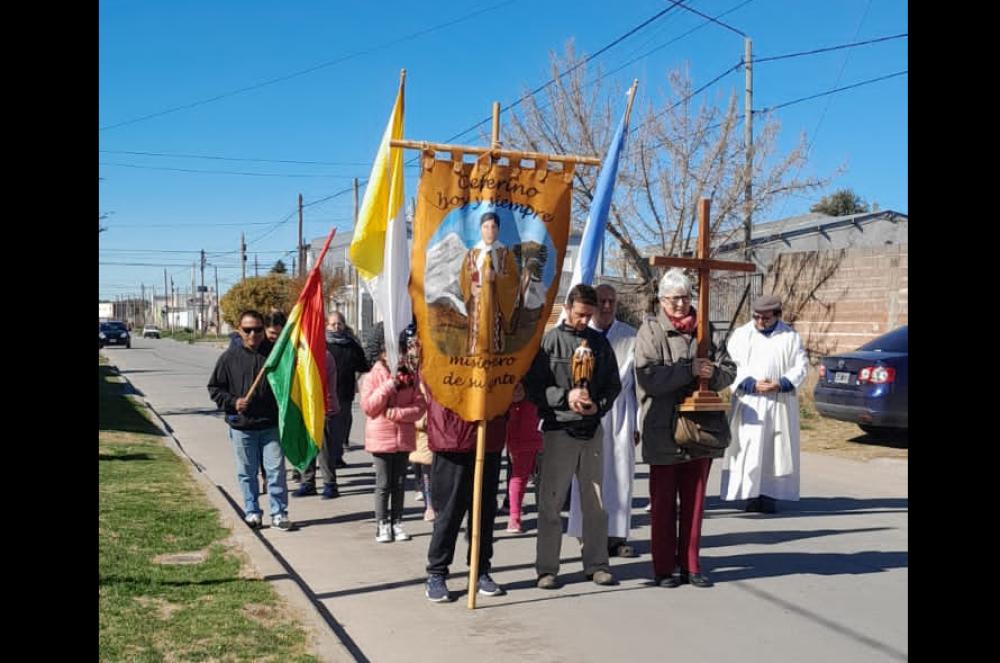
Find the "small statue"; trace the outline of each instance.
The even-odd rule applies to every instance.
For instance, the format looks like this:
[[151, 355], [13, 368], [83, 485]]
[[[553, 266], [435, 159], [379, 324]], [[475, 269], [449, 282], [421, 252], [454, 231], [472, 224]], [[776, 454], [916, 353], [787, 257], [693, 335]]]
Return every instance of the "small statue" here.
[[572, 359], [572, 373], [573, 387], [585, 389], [589, 391], [589, 385], [592, 378], [594, 363], [594, 357], [593, 352], [586, 340], [581, 340], [580, 344], [573, 354]]

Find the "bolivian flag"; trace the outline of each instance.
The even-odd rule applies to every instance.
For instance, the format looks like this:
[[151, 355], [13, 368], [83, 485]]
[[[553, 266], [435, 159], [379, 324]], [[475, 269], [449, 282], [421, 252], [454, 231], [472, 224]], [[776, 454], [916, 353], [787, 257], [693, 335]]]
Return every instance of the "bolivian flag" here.
[[412, 320], [412, 306], [408, 290], [410, 262], [404, 204], [403, 148], [390, 146], [390, 140], [403, 138], [403, 122], [405, 75], [404, 69], [401, 75], [398, 94], [376, 155], [361, 206], [349, 251], [350, 259], [358, 271], [384, 323], [385, 344], [390, 370], [395, 371], [398, 360], [398, 336]]
[[320, 267], [336, 229], [330, 233], [297, 301], [288, 317], [287, 322], [269, 355], [265, 367], [266, 376], [275, 396], [279, 411], [278, 420], [280, 443], [286, 457], [293, 466], [303, 471], [323, 445], [325, 414], [328, 390], [327, 377], [324, 308]]

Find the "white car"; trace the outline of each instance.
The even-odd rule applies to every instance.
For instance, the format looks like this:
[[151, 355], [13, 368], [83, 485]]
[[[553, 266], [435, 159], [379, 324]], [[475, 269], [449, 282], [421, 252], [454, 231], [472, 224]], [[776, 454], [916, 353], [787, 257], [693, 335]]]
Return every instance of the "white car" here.
[[155, 338], [159, 339], [161, 337], [161, 333], [158, 327], [154, 326], [145, 326], [142, 331], [142, 338]]

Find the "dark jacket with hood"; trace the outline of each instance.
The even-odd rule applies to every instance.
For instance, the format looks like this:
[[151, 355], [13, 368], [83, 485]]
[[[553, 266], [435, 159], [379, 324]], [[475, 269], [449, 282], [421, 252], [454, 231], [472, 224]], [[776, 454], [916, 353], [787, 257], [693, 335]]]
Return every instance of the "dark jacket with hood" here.
[[259, 430], [277, 426], [278, 416], [278, 407], [268, 380], [264, 376], [259, 382], [244, 413], [237, 413], [235, 406], [236, 400], [246, 394], [260, 370], [268, 359], [260, 351], [241, 346], [228, 348], [219, 358], [208, 382], [208, 390], [211, 398], [226, 414], [226, 423], [232, 428], [238, 430]]
[[327, 350], [334, 356], [337, 366], [338, 373], [337, 380], [337, 391], [338, 397], [341, 402], [353, 401], [356, 391], [356, 374], [369, 372], [370, 364], [366, 359], [364, 351], [358, 341], [346, 331], [336, 334], [327, 329], [325, 337]]
[[[578, 331], [563, 322], [545, 334], [525, 383], [529, 399], [537, 405], [543, 431], [564, 430], [573, 437], [588, 439], [592, 437], [601, 423], [601, 419], [611, 408], [621, 389], [621, 385], [617, 360], [610, 344], [600, 332], [588, 327]], [[582, 415], [569, 408], [568, 395], [573, 388], [572, 369], [572, 356], [582, 340], [586, 340], [594, 355], [594, 367], [589, 389], [591, 399], [598, 408], [594, 414]]]

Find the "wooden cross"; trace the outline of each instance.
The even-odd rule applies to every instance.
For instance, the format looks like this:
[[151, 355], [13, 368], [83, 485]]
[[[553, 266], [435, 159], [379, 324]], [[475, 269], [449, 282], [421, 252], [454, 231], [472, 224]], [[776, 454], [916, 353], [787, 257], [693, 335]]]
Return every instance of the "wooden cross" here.
[[[712, 270], [753, 272], [757, 269], [754, 263], [723, 261], [710, 259], [710, 239], [709, 220], [710, 198], [701, 198], [698, 205], [699, 217], [699, 228], [697, 258], [661, 257], [650, 257], [650, 264], [654, 266], [680, 267], [696, 269], [698, 273], [697, 339], [698, 343], [697, 358], [707, 358], [710, 343], [709, 332], [709, 277]], [[728, 408], [716, 392], [708, 389], [708, 379], [699, 378], [697, 391], [683, 401], [679, 407], [680, 411], [724, 411]]]

